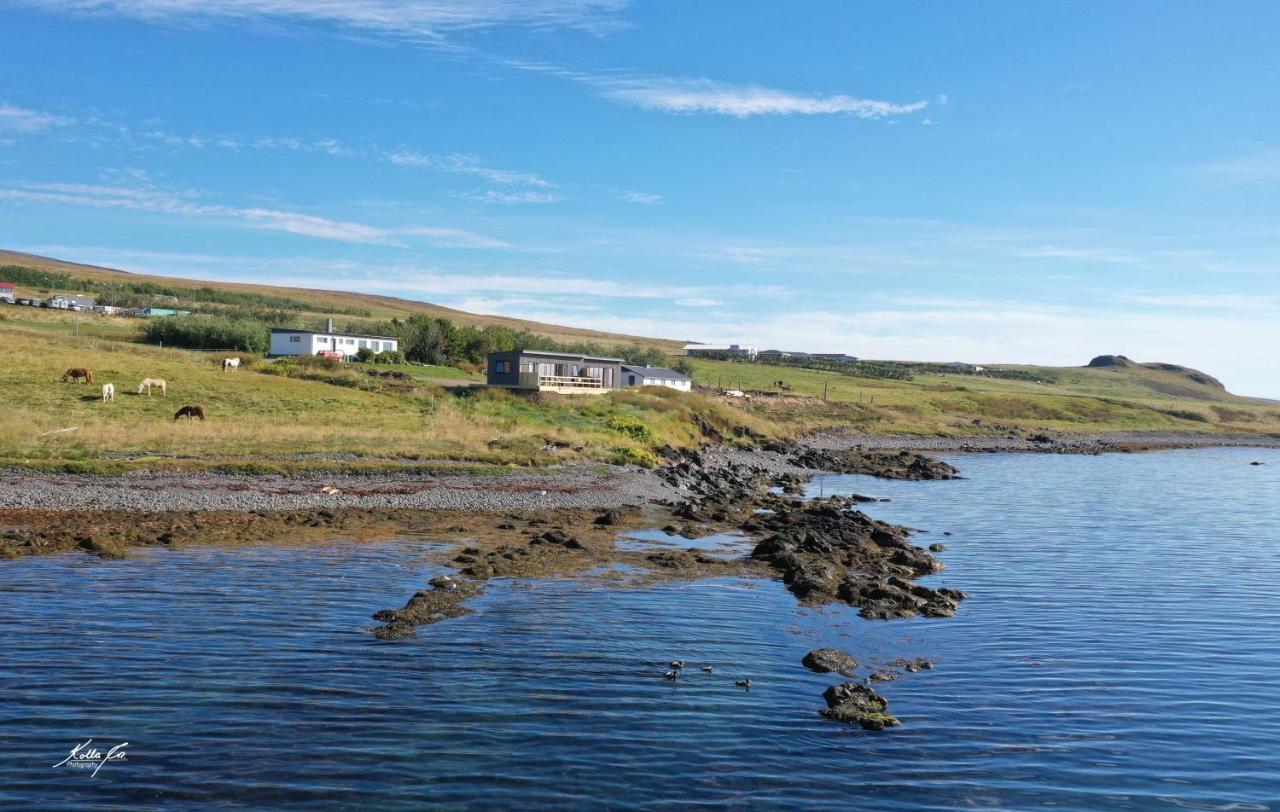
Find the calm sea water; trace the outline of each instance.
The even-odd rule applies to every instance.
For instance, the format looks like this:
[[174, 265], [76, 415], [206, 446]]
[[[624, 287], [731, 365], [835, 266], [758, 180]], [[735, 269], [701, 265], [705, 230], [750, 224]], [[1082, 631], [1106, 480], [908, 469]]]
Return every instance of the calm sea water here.
[[[379, 644], [369, 633], [373, 610], [401, 604], [434, 571], [421, 561], [427, 542], [293, 548], [157, 551], [127, 561], [101, 562], [75, 555], [0, 563], [0, 808], [566, 808], [662, 809], [677, 806], [837, 809], [1061, 808], [1280, 810], [1280, 452], [1209, 450], [1099, 457], [986, 455], [954, 457], [968, 480], [915, 484], [830, 476], [814, 483], [815, 493], [861, 492], [893, 499], [869, 507], [879, 517], [933, 531], [919, 542], [945, 541], [947, 570], [930, 581], [962, 587], [972, 595], [954, 619], [870, 622], [845, 607], [802, 609], [774, 582], [723, 580], [620, 591], [585, 582], [495, 582], [470, 616], [425, 628], [415, 641]], [[799, 666], [806, 650], [832, 644], [867, 660], [925, 656], [938, 667], [880, 686], [904, 726], [876, 735], [818, 718], [827, 679]], [[89, 736], [107, 746], [127, 740], [127, 762], [106, 764], [97, 775], [53, 766]], [[685, 677], [673, 685], [660, 677], [673, 656], [690, 662]], [[741, 675], [754, 680], [749, 694], [732, 684]]]

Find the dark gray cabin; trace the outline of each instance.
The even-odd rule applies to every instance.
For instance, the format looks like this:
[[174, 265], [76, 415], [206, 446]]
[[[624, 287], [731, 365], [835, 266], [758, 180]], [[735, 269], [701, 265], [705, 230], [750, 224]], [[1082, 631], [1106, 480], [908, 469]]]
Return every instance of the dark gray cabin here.
[[566, 394], [585, 393], [602, 393], [620, 386], [622, 359], [590, 356], [568, 353], [517, 350], [489, 353], [487, 361], [487, 383], [491, 386], [542, 391], [552, 391]]

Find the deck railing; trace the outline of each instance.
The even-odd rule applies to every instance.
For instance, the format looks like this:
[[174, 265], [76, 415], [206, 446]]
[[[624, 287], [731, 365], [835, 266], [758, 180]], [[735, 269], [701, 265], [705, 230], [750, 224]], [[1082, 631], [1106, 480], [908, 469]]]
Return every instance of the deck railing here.
[[550, 376], [542, 375], [538, 377], [538, 388], [563, 388], [596, 389], [603, 388], [601, 379], [589, 377]]

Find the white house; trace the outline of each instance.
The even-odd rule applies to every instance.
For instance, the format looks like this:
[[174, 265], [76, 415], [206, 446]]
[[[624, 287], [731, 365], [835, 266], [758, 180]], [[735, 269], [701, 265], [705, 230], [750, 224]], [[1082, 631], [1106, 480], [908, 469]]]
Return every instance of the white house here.
[[682, 391], [690, 391], [692, 383], [688, 377], [672, 369], [657, 367], [628, 365], [621, 365], [621, 383], [622, 387], [641, 386], [664, 386]]
[[700, 356], [709, 357], [730, 356], [743, 357], [754, 360], [758, 354], [758, 348], [750, 345], [730, 344], [706, 344], [692, 343], [684, 346], [683, 351], [686, 356]]
[[271, 328], [269, 356], [280, 356], [316, 355], [323, 352], [337, 352], [344, 356], [355, 356], [361, 348], [367, 348], [375, 353], [398, 350], [398, 339], [391, 337], [334, 332], [331, 318], [325, 332], [286, 328]]
[[14, 303], [15, 297], [15, 286], [13, 283], [5, 282], [0, 282], [0, 300], [10, 303]]

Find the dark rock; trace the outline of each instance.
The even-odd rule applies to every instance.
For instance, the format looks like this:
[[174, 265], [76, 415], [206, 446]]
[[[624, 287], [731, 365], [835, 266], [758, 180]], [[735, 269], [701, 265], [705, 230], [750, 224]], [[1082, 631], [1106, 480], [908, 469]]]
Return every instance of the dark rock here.
[[867, 730], [878, 731], [900, 724], [899, 720], [887, 713], [888, 702], [874, 690], [867, 686], [853, 682], [847, 682], [842, 684], [829, 687], [823, 694], [828, 708], [820, 712], [824, 717], [838, 721], [859, 725]]
[[931, 552], [941, 552], [946, 550], [947, 546], [942, 543], [934, 543], [929, 545], [928, 550]]
[[621, 511], [614, 509], [610, 509], [595, 518], [594, 524], [600, 526], [613, 526], [619, 524], [622, 519], [622, 515]]
[[789, 459], [792, 464], [804, 468], [833, 471], [842, 473], [861, 474], [890, 479], [917, 480], [958, 479], [960, 475], [958, 470], [947, 463], [913, 452], [904, 450], [897, 452], [852, 449], [841, 451], [833, 451], [818, 449], [807, 449]]
[[851, 655], [832, 648], [822, 648], [809, 652], [802, 660], [802, 664], [811, 670], [820, 673], [836, 672], [846, 676], [853, 676], [854, 670], [858, 668], [860, 664]]

